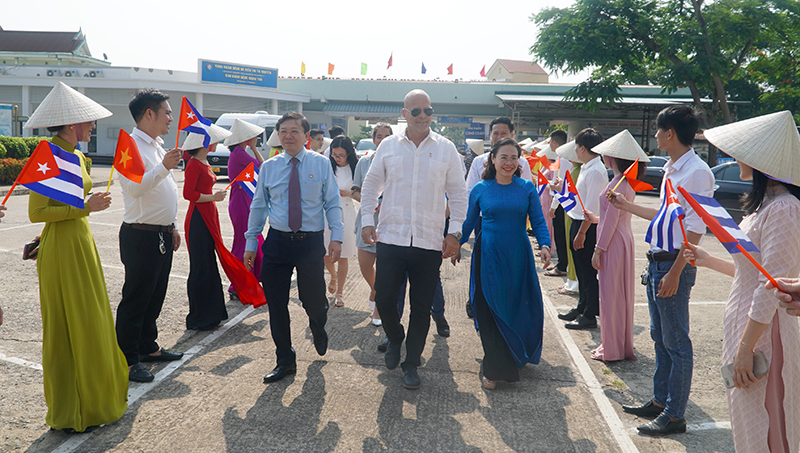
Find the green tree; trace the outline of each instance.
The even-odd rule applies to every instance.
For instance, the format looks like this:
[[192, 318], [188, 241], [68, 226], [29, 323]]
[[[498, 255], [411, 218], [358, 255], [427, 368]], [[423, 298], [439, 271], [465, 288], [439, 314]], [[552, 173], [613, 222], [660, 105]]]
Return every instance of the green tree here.
[[673, 92], [680, 87], [688, 87], [697, 108], [704, 108], [701, 99], [707, 96], [713, 101], [707, 110], [707, 123], [712, 126], [719, 119], [727, 123], [733, 121], [729, 101], [729, 85], [746, 74], [743, 68], [759, 58], [758, 49], [769, 49], [770, 55], [779, 52], [787, 45], [789, 31], [797, 25], [798, 7], [796, 0], [720, 0], [710, 3], [699, 0], [578, 0], [569, 8], [547, 8], [530, 18], [540, 27], [540, 34], [529, 51], [552, 70], [569, 74], [592, 68], [592, 78], [566, 93], [566, 99], [578, 101], [580, 106], [591, 110], [599, 108], [601, 103], [614, 104], [619, 98], [619, 84], [654, 84], [663, 86], [665, 92]]
[[359, 134], [354, 135], [350, 137], [355, 146], [360, 140], [365, 139], [372, 139], [372, 126], [366, 125], [361, 125], [360, 128], [361, 129]]

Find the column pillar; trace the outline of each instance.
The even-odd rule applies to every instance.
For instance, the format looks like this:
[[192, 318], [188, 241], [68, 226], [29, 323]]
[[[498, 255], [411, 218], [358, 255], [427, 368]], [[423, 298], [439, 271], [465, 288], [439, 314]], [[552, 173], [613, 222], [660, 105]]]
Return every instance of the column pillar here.
[[278, 115], [279, 113], [279, 103], [277, 99], [272, 99], [271, 102], [271, 108], [272, 114]]
[[[31, 105], [30, 100], [30, 86], [22, 86], [22, 97], [21, 108], [22, 112], [21, 115], [25, 117], [29, 117], [32, 113]], [[32, 137], [32, 130], [28, 129], [22, 129], [22, 137]]]

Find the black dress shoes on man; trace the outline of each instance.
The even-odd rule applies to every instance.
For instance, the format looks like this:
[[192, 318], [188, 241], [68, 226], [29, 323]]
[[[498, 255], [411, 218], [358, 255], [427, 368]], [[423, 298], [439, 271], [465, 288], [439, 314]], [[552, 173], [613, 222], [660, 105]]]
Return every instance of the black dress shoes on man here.
[[572, 309], [566, 313], [561, 314], [561, 313], [557, 315], [558, 318], [565, 321], [574, 321], [579, 315], [579, 314], [578, 310], [573, 308], [574, 309]]
[[377, 347], [377, 350], [380, 352], [386, 352], [388, 348], [389, 341], [388, 338], [386, 338], [380, 342]]
[[135, 363], [129, 371], [129, 382], [139, 382], [146, 383], [154, 381], [154, 375], [149, 371], [144, 368], [140, 363]]
[[405, 370], [403, 384], [406, 389], [418, 389], [421, 385], [421, 380], [417, 372], [416, 367], [410, 367]]
[[597, 323], [596, 319], [594, 320], [590, 320], [586, 318], [582, 315], [579, 315], [575, 320], [564, 325], [568, 329], [577, 330], [581, 330], [592, 329], [597, 327]]
[[161, 354], [157, 355], [146, 354], [140, 356], [140, 362], [162, 362], [179, 360], [183, 357], [183, 353], [175, 353], [165, 349], [161, 348]]
[[264, 383], [269, 383], [276, 382], [283, 379], [287, 376], [296, 374], [296, 365], [286, 366], [278, 365], [268, 374], [264, 376]]
[[434, 318], [435, 323], [437, 328], [438, 335], [445, 338], [450, 336], [450, 327], [446, 319], [443, 314], [443, 316], [439, 318]]
[[390, 341], [387, 347], [387, 350], [385, 354], [385, 364], [388, 370], [393, 370], [399, 365], [400, 361], [401, 350], [402, 342], [394, 343]]
[[647, 418], [654, 418], [659, 416], [663, 412], [664, 408], [657, 405], [651, 400], [646, 403], [639, 406], [623, 405], [622, 408], [624, 412], [632, 414], [640, 417]]
[[470, 319], [474, 319], [474, 312], [470, 301], [468, 300], [466, 303], [466, 313], [468, 318]]
[[312, 333], [314, 345], [317, 352], [320, 356], [324, 356], [326, 354], [328, 346], [328, 336], [325, 330], [323, 328], [321, 333]]
[[685, 419], [676, 420], [672, 420], [665, 414], [663, 413], [654, 420], [637, 428], [640, 433], [650, 435], [664, 435], [676, 433], [686, 433], [686, 423]]

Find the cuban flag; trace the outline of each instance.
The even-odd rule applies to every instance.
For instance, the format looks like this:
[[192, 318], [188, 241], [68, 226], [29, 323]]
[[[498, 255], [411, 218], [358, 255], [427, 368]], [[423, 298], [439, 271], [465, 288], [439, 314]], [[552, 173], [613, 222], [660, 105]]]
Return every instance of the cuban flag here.
[[44, 147], [48, 147], [54, 158], [59, 171], [58, 175], [32, 182], [25, 182], [21, 179], [20, 183], [32, 191], [55, 200], [80, 209], [84, 209], [84, 190], [80, 159], [78, 155], [64, 150], [56, 145], [46, 141], [42, 141], [37, 148], [45, 151]]
[[549, 182], [543, 174], [542, 175], [541, 169], [537, 169], [537, 180], [538, 192], [539, 196], [542, 196], [549, 183]]
[[577, 189], [573, 187], [571, 175], [567, 172], [561, 191], [556, 193], [558, 200], [565, 212], [571, 211], [577, 204]]
[[243, 190], [253, 199], [258, 180], [259, 169], [251, 162], [235, 179]]
[[178, 126], [179, 130], [183, 130], [199, 134], [204, 135], [203, 147], [208, 148], [210, 141], [210, 134], [208, 130], [213, 122], [201, 116], [187, 98], [183, 96], [179, 122]]
[[713, 198], [703, 196], [691, 193], [680, 186], [678, 189], [690, 205], [695, 210], [712, 232], [720, 241], [729, 253], [738, 253], [744, 250], [755, 253], [759, 253], [759, 250], [739, 227], [733, 219], [721, 205]]
[[655, 247], [674, 253], [678, 250], [674, 247], [674, 224], [676, 220], [680, 221], [684, 218], [685, 214], [673, 188], [671, 181], [668, 177], [665, 181], [664, 198], [661, 206], [655, 217], [651, 221], [645, 237], [646, 242]]

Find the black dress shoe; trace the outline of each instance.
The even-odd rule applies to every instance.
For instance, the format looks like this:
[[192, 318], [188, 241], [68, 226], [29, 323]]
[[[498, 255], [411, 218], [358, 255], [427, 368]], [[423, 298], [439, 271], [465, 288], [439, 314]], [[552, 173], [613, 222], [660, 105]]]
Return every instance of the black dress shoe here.
[[578, 310], [573, 308], [569, 312], [557, 315], [558, 318], [565, 321], [574, 321], [579, 315], [579, 314]]
[[160, 348], [161, 354], [159, 355], [152, 355], [148, 354], [140, 356], [140, 362], [162, 362], [179, 360], [183, 357], [183, 353], [174, 353], [163, 348]]
[[659, 416], [663, 412], [664, 408], [654, 404], [652, 400], [651, 400], [646, 403], [639, 406], [623, 405], [622, 408], [624, 412], [632, 414], [640, 417], [649, 418], [654, 418]]
[[579, 315], [575, 321], [565, 324], [566, 329], [579, 330], [583, 330], [592, 329], [597, 327], [597, 323], [596, 319], [594, 320], [590, 320], [586, 318], [582, 315]]
[[450, 336], [450, 327], [444, 315], [440, 318], [434, 318], [435, 323], [437, 328], [438, 335], [445, 338]]
[[474, 319], [474, 312], [470, 301], [468, 300], [466, 304], [466, 313], [469, 319]]
[[326, 354], [328, 346], [328, 336], [326, 332], [323, 327], [321, 333], [317, 334], [312, 333], [314, 345], [317, 352], [320, 356], [324, 356]]
[[387, 350], [385, 354], [385, 364], [388, 369], [391, 370], [395, 369], [399, 364], [400, 360], [402, 342], [394, 343], [390, 341], [387, 347]]
[[129, 381], [134, 382], [139, 382], [146, 383], [154, 381], [154, 375], [149, 371], [144, 368], [141, 363], [137, 363], [132, 366], [129, 372]]
[[410, 367], [405, 370], [403, 384], [406, 389], [418, 389], [421, 385], [421, 380], [417, 372], [416, 367]]
[[278, 365], [268, 374], [264, 376], [263, 383], [270, 383], [279, 381], [287, 376], [296, 374], [296, 365], [286, 366]]
[[665, 414], [663, 413], [654, 420], [637, 428], [642, 434], [653, 435], [663, 435], [675, 433], [686, 433], [686, 423], [685, 419], [673, 421]]
[[388, 347], [389, 342], [388, 338], [386, 338], [380, 342], [377, 347], [377, 350], [380, 352], [386, 352]]

